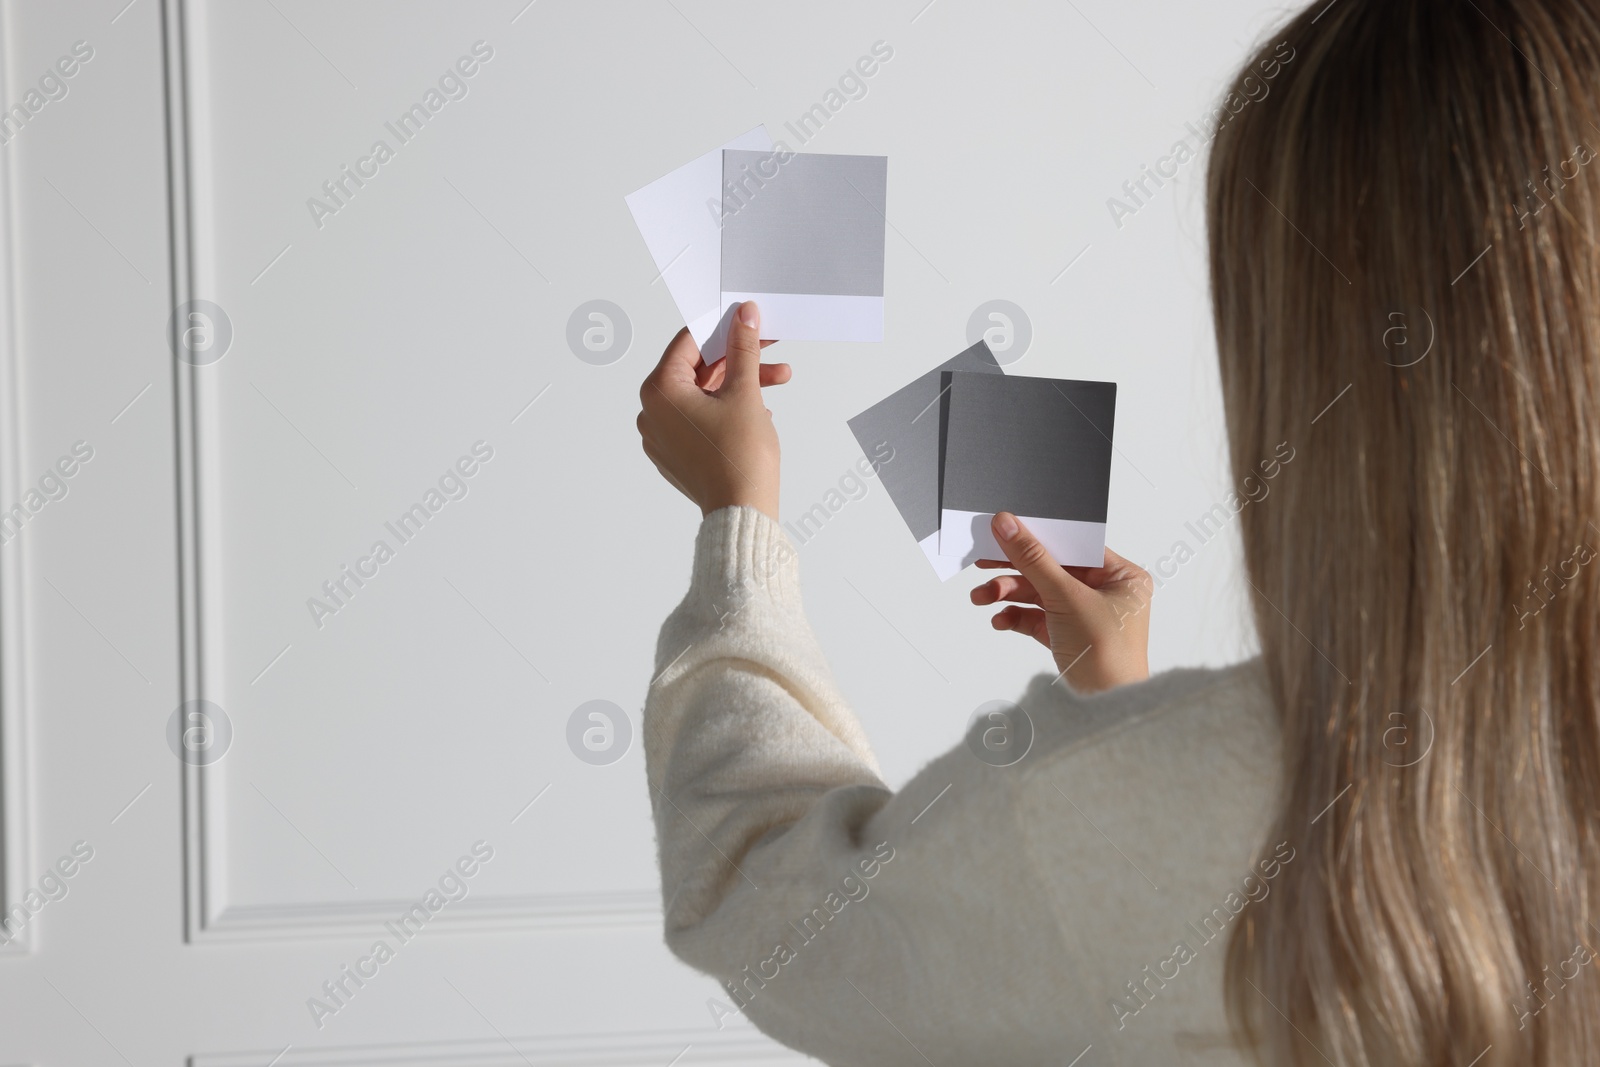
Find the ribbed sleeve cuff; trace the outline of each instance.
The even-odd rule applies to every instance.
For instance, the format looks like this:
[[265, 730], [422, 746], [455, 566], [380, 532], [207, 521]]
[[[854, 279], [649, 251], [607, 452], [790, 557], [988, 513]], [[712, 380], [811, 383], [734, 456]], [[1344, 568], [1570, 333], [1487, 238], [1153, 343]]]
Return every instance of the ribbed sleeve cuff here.
[[798, 553], [777, 521], [754, 507], [731, 506], [720, 509], [705, 517], [697, 535], [691, 586], [691, 593], [704, 595], [715, 601], [763, 592], [776, 601], [797, 600], [799, 596]]

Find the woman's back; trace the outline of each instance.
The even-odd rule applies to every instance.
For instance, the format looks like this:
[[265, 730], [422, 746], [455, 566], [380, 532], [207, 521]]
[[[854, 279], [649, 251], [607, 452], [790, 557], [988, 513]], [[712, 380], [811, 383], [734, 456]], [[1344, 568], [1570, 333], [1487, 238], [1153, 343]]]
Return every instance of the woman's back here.
[[728, 993], [708, 1006], [718, 1021], [740, 1011], [778, 1039], [836, 1064], [1065, 1064], [1093, 1044], [1105, 1062], [1239, 1064], [1221, 997], [1227, 939], [1240, 916], [1266, 899], [1296, 856], [1296, 841], [1264, 842], [1279, 787], [1277, 726], [1256, 661], [1223, 670], [1176, 671], [1092, 697], [1078, 696], [1047, 674], [894, 794], [881, 783], [854, 716], [835, 689], [800, 606], [795, 556], [782, 550], [778, 525], [753, 509], [727, 509], [706, 519], [690, 592], [662, 631], [663, 671], [647, 706], [646, 757], [656, 804], [670, 946], [685, 959], [723, 979]]

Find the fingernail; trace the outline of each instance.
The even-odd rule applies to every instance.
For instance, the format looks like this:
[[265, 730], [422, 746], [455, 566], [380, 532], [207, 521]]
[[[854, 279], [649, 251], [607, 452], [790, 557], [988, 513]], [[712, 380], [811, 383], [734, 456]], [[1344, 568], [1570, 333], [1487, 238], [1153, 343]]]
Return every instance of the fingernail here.
[[1008, 541], [1014, 538], [1018, 532], [1018, 527], [1014, 518], [1009, 513], [1000, 513], [995, 519], [995, 531], [999, 540]]
[[760, 322], [758, 305], [753, 301], [746, 301], [741, 306], [739, 313], [740, 320], [746, 327], [756, 328]]

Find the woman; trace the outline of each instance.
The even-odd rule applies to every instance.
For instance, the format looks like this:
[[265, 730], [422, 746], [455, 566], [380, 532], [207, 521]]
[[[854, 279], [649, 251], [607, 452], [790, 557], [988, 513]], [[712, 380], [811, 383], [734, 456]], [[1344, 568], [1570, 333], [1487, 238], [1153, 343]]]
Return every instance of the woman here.
[[1240, 70], [1231, 91], [1242, 99], [1285, 41], [1294, 54], [1267, 94], [1227, 118], [1214, 138], [1207, 193], [1213, 300], [1233, 473], [1240, 484], [1287, 443], [1297, 455], [1265, 504], [1243, 510], [1240, 527], [1262, 654], [1239, 667], [1145, 675], [1148, 576], [1110, 552], [1101, 571], [1062, 570], [1008, 514], [994, 528], [1016, 571], [974, 589], [974, 604], [1006, 603], [993, 622], [1048, 643], [1061, 674], [1037, 678], [1020, 701], [1035, 728], [1031, 748], [1015, 766], [995, 767], [960, 745], [895, 794], [884, 788], [859, 725], [834, 688], [800, 607], [794, 558], [776, 521], [779, 445], [759, 392], [790, 377], [784, 365], [761, 367], [749, 305], [725, 368], [704, 369], [681, 333], [643, 389], [645, 452], [704, 512], [690, 593], [665, 626], [644, 726], [672, 950], [725, 982], [726, 1002], [777, 1038], [834, 1064], [1268, 1064], [1571, 1065], [1600, 1056], [1600, 718], [1595, 549], [1600, 539], [1600, 215], [1593, 161], [1600, 138], [1600, 5], [1582, 0], [1316, 0]]

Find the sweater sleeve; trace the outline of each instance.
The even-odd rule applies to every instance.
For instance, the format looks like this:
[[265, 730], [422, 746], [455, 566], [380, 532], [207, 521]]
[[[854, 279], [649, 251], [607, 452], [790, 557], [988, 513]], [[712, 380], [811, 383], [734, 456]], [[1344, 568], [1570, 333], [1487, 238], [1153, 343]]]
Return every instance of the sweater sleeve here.
[[645, 703], [643, 735], [662, 873], [668, 942], [679, 949], [679, 935], [706, 922], [729, 895], [756, 888], [743, 859], [758, 842], [788, 833], [832, 790], [853, 790], [853, 801], [833, 813], [841, 819], [816, 845], [848, 851], [858, 845], [852, 835], [889, 796], [861, 726], [837, 690], [800, 601], [797, 553], [776, 521], [754, 508], [728, 507], [707, 516], [698, 532], [690, 590], [663, 626], [658, 643], [656, 673]]

